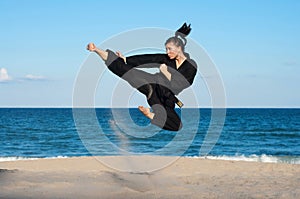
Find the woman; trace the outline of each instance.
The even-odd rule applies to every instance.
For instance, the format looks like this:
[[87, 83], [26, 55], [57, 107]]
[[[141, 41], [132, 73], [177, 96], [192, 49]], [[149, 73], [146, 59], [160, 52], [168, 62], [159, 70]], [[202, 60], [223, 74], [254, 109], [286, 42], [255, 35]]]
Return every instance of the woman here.
[[[137, 107], [147, 118], [151, 119], [151, 123], [167, 130], [178, 131], [183, 127], [181, 121], [175, 110], [175, 102], [180, 107], [183, 105], [176, 97], [182, 90], [188, 87], [192, 84], [197, 71], [196, 63], [190, 58], [188, 53], [185, 52], [186, 39], [185, 38], [190, 32], [191, 28], [184, 23], [182, 27], [176, 31], [175, 36], [171, 37], [165, 42], [166, 54], [148, 54], [125, 57], [119, 52], [114, 53], [109, 50], [105, 51], [96, 47], [93, 43], [89, 43], [87, 47], [89, 51], [97, 53], [105, 62], [105, 63], [112, 72], [128, 82], [142, 93], [146, 95], [148, 104], [149, 104], [153, 111], [148, 108], [141, 106]], [[152, 74], [136, 69], [137, 68], [148, 68], [150, 67], [159, 67], [160, 73]]]

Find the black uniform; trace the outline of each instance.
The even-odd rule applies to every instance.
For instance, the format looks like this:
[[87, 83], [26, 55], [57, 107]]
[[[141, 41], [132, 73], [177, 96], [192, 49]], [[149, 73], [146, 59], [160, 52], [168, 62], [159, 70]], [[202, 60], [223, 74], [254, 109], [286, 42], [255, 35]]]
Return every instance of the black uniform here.
[[[176, 131], [181, 129], [182, 125], [181, 121], [175, 110], [175, 103], [179, 100], [174, 96], [178, 94], [183, 90], [192, 84], [197, 71], [197, 65], [187, 54], [187, 58], [177, 70], [175, 59], [170, 59], [167, 54], [148, 54], [131, 56], [126, 58], [126, 64], [123, 59], [118, 57], [111, 51], [107, 50], [108, 54], [108, 58], [105, 63], [112, 72], [125, 80], [142, 93], [146, 95], [148, 104], [151, 106], [155, 115], [151, 122], [151, 123], [164, 129]], [[159, 67], [161, 63], [168, 65], [168, 70], [171, 74], [171, 80], [169, 80], [161, 73], [151, 74], [135, 68], [150, 68]]]

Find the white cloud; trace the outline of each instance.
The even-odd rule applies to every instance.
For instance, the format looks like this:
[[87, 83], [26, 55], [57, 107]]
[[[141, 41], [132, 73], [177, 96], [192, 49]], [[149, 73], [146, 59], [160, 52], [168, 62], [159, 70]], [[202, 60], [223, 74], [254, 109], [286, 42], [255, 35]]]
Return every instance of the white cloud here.
[[18, 81], [16, 82], [29, 81], [40, 81], [47, 80], [47, 78], [43, 76], [39, 75], [35, 75], [29, 74], [22, 78], [15, 78], [13, 79], [10, 75], [9, 77], [8, 72], [6, 68], [0, 68], [0, 83], [2, 82], [6, 83], [4, 82], [11, 82], [11, 80]]
[[44, 76], [36, 75], [29, 74], [25, 76], [25, 79], [28, 80], [45, 80], [46, 78]]
[[3, 68], [0, 68], [0, 82], [4, 82], [9, 81], [12, 79], [8, 74], [7, 69]]

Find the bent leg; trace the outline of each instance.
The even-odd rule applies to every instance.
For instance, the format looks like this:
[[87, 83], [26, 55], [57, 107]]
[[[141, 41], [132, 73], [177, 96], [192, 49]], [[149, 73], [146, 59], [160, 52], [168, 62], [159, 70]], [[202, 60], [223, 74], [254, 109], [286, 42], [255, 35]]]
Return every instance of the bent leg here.
[[[182, 127], [182, 123], [180, 118], [175, 111], [175, 110], [165, 106], [163, 111], [161, 108], [156, 108], [156, 110], [153, 110], [155, 114], [153, 120], [151, 120], [151, 123], [162, 128], [166, 130], [175, 131], [177, 131], [181, 129]], [[154, 107], [153, 105], [152, 109]]]
[[182, 127], [183, 126], [180, 118], [176, 112], [175, 109], [172, 109], [167, 107], [166, 109], [167, 113], [167, 120], [163, 128], [167, 130], [175, 131], [179, 131]]
[[154, 115], [154, 117], [151, 121], [151, 123], [162, 128], [166, 130], [177, 131], [181, 129], [182, 127], [182, 123], [180, 118], [175, 111], [175, 105], [173, 106], [167, 105], [163, 103], [162, 102], [159, 96], [157, 89], [159, 90], [161, 88], [157, 85], [152, 85], [154, 91], [150, 99], [147, 100], [148, 104], [152, 107]]

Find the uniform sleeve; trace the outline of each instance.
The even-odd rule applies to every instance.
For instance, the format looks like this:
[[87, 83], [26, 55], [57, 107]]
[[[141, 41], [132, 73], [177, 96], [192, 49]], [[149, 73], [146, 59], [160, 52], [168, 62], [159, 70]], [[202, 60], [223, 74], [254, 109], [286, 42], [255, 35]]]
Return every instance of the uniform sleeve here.
[[197, 72], [197, 68], [196, 63], [191, 61], [188, 66], [189, 67], [185, 67], [185, 69], [179, 72], [173, 69], [169, 70], [169, 71], [171, 74], [171, 78], [170, 82], [172, 90], [175, 95], [179, 94], [182, 90], [190, 86], [193, 82]]
[[141, 55], [137, 55], [126, 57], [126, 63], [134, 67], [148, 68], [153, 67], [158, 67], [160, 66], [156, 64], [158, 64], [167, 63], [168, 61], [167, 55], [165, 54], [145, 54]]

